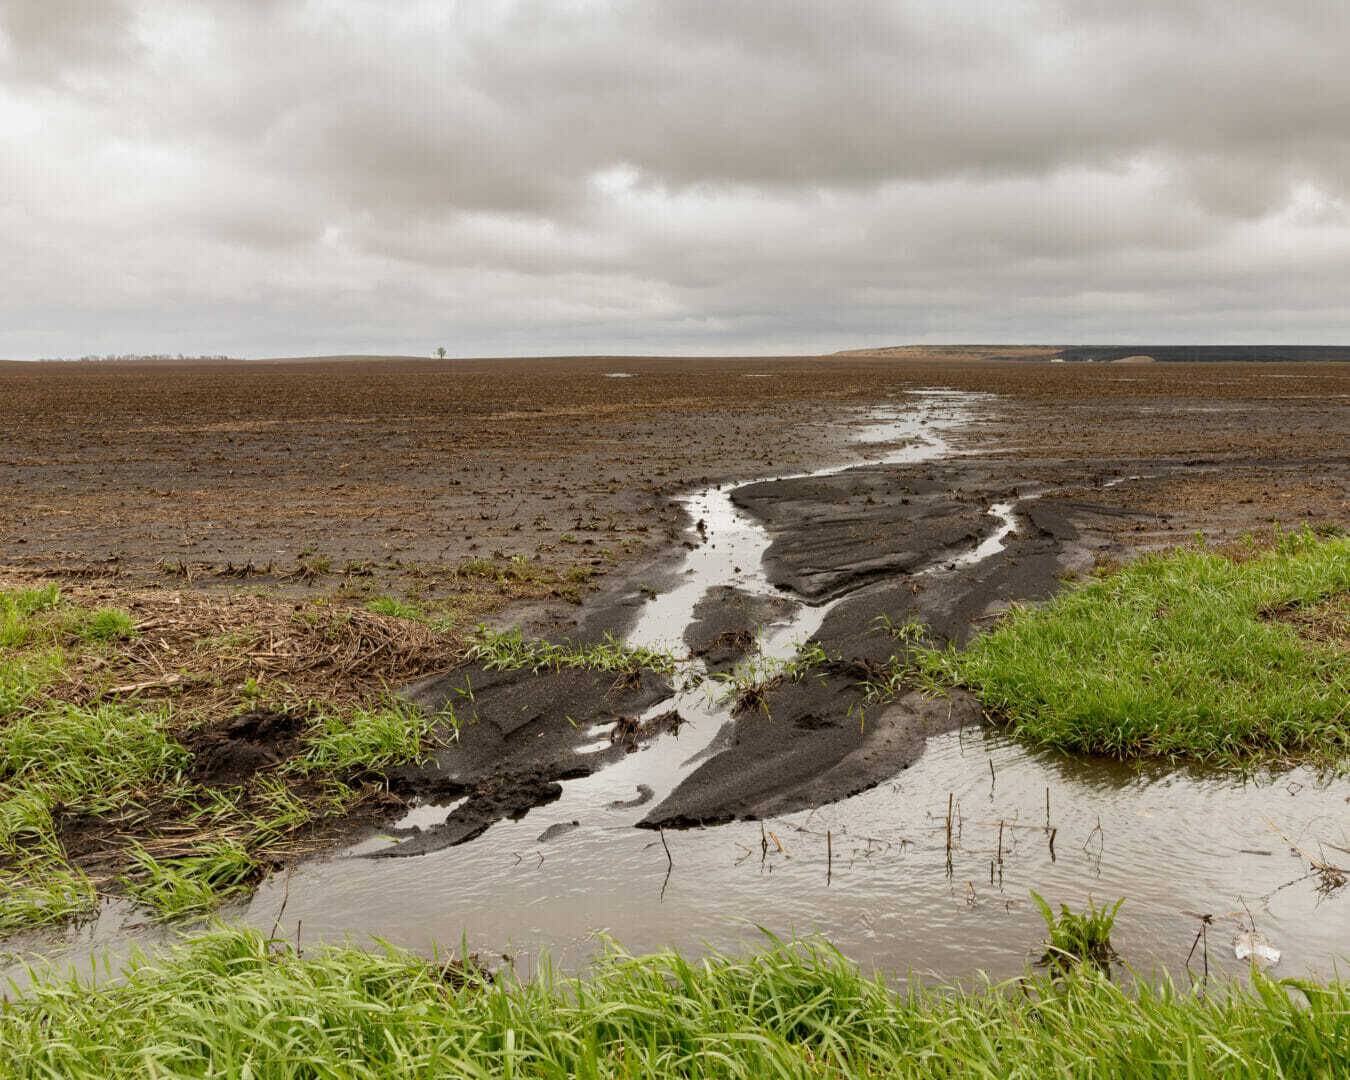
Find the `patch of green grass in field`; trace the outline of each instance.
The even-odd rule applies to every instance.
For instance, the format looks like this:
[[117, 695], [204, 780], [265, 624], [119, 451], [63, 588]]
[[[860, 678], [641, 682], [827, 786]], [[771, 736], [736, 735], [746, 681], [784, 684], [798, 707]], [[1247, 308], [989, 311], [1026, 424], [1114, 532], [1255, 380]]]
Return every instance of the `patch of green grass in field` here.
[[11, 1076], [80, 1078], [246, 1076], [257, 1078], [554, 1077], [1121, 1077], [1338, 1077], [1350, 1055], [1350, 986], [1252, 978], [1249, 986], [1211, 987], [1203, 996], [1165, 983], [1124, 989], [1086, 968], [1053, 983], [1045, 978], [968, 990], [919, 988], [896, 994], [827, 946], [779, 944], [742, 958], [715, 954], [694, 962], [671, 952], [636, 958], [615, 949], [584, 979], [488, 980], [463, 966], [434, 964], [391, 946], [375, 953], [337, 946], [297, 950], [251, 930], [221, 930], [189, 940], [163, 959], [139, 961], [121, 981], [96, 986], [44, 977], [0, 1013], [0, 1071]]
[[64, 674], [66, 668], [64, 651], [58, 647], [28, 649], [20, 655], [0, 655], [0, 722], [26, 705]]
[[0, 727], [0, 797], [12, 792], [30, 792], [69, 811], [99, 813], [115, 808], [123, 802], [125, 793], [146, 789], [150, 784], [170, 778], [187, 762], [187, 752], [163, 733], [166, 711], [141, 709], [119, 704], [84, 706], [54, 703], [45, 708], [22, 712]]
[[23, 927], [43, 925], [83, 915], [92, 909], [96, 902], [96, 892], [86, 876], [68, 864], [57, 840], [50, 805], [40, 794], [29, 792], [7, 793], [0, 787], [0, 934], [6, 934]]
[[54, 586], [35, 589], [7, 590], [0, 591], [0, 648], [13, 649], [31, 644], [43, 627], [51, 624], [50, 614], [60, 605], [60, 590]]
[[681, 663], [669, 652], [624, 644], [607, 633], [600, 643], [556, 643], [538, 639], [526, 639], [520, 629], [497, 631], [480, 624], [476, 629], [466, 652], [466, 659], [482, 662], [489, 669], [513, 670], [527, 668], [534, 671], [573, 669], [607, 672], [636, 680], [645, 670], [666, 676], [675, 674]]
[[342, 814], [359, 795], [346, 784], [324, 777], [302, 802], [279, 776], [258, 776], [245, 788], [184, 787], [170, 795], [184, 822], [196, 826], [199, 834], [174, 853], [154, 855], [139, 843], [130, 848], [130, 864], [118, 880], [126, 894], [149, 907], [163, 920], [205, 913], [228, 899], [248, 893], [264, 874], [266, 861], [285, 847], [298, 831], [316, 820]]
[[21, 710], [0, 724], [0, 934], [23, 926], [54, 922], [85, 913], [93, 907], [97, 896], [87, 878], [68, 863], [57, 836], [53, 815], [58, 811], [97, 814], [121, 808], [156, 785], [171, 782], [187, 759], [187, 752], [160, 731], [163, 713], [141, 711], [121, 705], [82, 707], [54, 702], [43, 708]]
[[377, 771], [418, 759], [429, 747], [434, 730], [447, 721], [454, 726], [454, 713], [447, 711], [435, 716], [411, 704], [397, 701], [379, 705], [352, 707], [340, 713], [323, 713], [317, 719], [303, 755], [292, 760], [290, 767], [302, 773], [322, 772], [340, 774], [356, 771]]
[[1273, 549], [1237, 559], [1194, 547], [1150, 557], [1059, 595], [1041, 607], [1016, 609], [965, 649], [921, 655], [920, 669], [971, 689], [1017, 737], [1035, 745], [1122, 758], [1152, 756], [1224, 765], [1309, 761], [1326, 765], [1342, 764], [1350, 751], [1350, 659], [1332, 644], [1311, 639], [1275, 615], [1291, 606], [1305, 607], [1350, 590], [1350, 538], [1318, 538], [1307, 531], [1285, 537]]
[[427, 617], [425, 609], [416, 604], [390, 596], [381, 596], [370, 599], [365, 605], [366, 609], [377, 614], [414, 621], [425, 621]]
[[119, 640], [133, 636], [135, 632], [134, 620], [125, 612], [115, 608], [89, 609], [65, 602], [56, 585], [33, 589], [0, 590], [0, 649], [19, 649], [38, 644], [52, 644], [67, 640], [101, 643]]
[[132, 867], [123, 878], [127, 894], [132, 898], [154, 909], [160, 917], [168, 919], [203, 913], [211, 910], [226, 899], [248, 891], [260, 873], [260, 866], [248, 849], [237, 840], [225, 837], [196, 844], [190, 854], [156, 858], [139, 845], [133, 845], [131, 852]]
[[92, 612], [75, 627], [76, 636], [91, 642], [109, 642], [127, 639], [135, 635], [135, 622], [128, 613], [116, 608], [101, 608]]

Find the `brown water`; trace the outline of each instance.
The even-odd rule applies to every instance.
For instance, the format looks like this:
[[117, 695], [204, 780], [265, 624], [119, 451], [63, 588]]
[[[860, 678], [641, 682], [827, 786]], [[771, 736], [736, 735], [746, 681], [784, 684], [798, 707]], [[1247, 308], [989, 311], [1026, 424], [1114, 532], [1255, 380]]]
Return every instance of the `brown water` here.
[[[566, 968], [580, 967], [608, 933], [636, 952], [672, 945], [689, 950], [752, 945], [763, 927], [781, 935], [821, 933], [860, 962], [896, 976], [913, 972], [954, 979], [982, 969], [998, 976], [1021, 973], [1042, 937], [1041, 921], [1027, 898], [1031, 888], [1058, 904], [1128, 897], [1119, 917], [1115, 945], [1137, 971], [1162, 966], [1181, 973], [1203, 912], [1216, 916], [1209, 934], [1210, 967], [1238, 970], [1231, 943], [1251, 922], [1283, 952], [1277, 974], [1327, 976], [1350, 955], [1350, 889], [1325, 897], [1290, 841], [1313, 853], [1350, 847], [1350, 783], [1320, 782], [1302, 769], [1257, 784], [1184, 773], [1148, 772], [1026, 751], [976, 730], [936, 738], [918, 764], [889, 783], [840, 803], [770, 821], [665, 833], [670, 860], [659, 836], [629, 826], [642, 810], [605, 810], [608, 801], [628, 798], [676, 747], [687, 747], [687, 731], [567, 789], [562, 801], [495, 828], [473, 843], [421, 858], [368, 860], [354, 856], [386, 841], [375, 839], [345, 855], [307, 864], [263, 887], [249, 904], [223, 913], [268, 930], [286, 898], [279, 933], [304, 940], [379, 937], [421, 950], [460, 947], [514, 955], [523, 974], [545, 950]], [[100, 948], [120, 955], [135, 938], [148, 941], [142, 915], [119, 904], [45, 953], [73, 964]], [[576, 820], [580, 827], [545, 844], [536, 841], [548, 825]], [[948, 796], [955, 807], [950, 873], [945, 849]], [[1048, 788], [1054, 851], [1045, 828]]]

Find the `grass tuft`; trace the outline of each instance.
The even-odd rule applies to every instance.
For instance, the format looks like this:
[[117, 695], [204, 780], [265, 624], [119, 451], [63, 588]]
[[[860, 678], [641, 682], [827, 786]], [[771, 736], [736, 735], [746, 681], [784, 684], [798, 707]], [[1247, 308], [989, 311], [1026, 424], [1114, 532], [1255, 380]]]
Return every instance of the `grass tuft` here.
[[159, 917], [167, 919], [205, 913], [226, 899], [245, 893], [260, 874], [261, 867], [242, 843], [230, 838], [219, 838], [198, 844], [190, 854], [157, 859], [137, 843], [130, 851], [132, 866], [123, 879], [127, 895], [153, 909]]
[[115, 608], [102, 608], [92, 612], [75, 627], [76, 636], [88, 641], [103, 643], [128, 639], [134, 636], [135, 632], [134, 620], [127, 612]]
[[101, 813], [121, 804], [121, 793], [142, 789], [177, 772], [187, 761], [187, 752], [164, 733], [162, 727], [166, 717], [162, 710], [143, 710], [115, 703], [82, 707], [57, 702], [46, 708], [22, 713], [0, 728], [0, 798], [9, 799], [23, 792], [70, 811]]
[[1046, 923], [1048, 937], [1046, 951], [1038, 963], [1061, 974], [1066, 974], [1086, 963], [1104, 973], [1109, 973], [1111, 964], [1117, 955], [1109, 939], [1116, 916], [1124, 900], [1119, 900], [1111, 907], [1098, 908], [1091, 901], [1084, 913], [1074, 913], [1065, 905], [1061, 905], [1059, 916], [1055, 914], [1047, 902], [1033, 890], [1031, 896]]
[[497, 631], [479, 624], [466, 651], [466, 659], [481, 662], [489, 669], [504, 670], [529, 669], [535, 671], [573, 669], [609, 672], [628, 679], [638, 679], [645, 670], [667, 676], [676, 674], [680, 664], [676, 657], [665, 651], [624, 644], [607, 633], [600, 643], [589, 644], [569, 642], [557, 643], [536, 639], [526, 639], [520, 629]]
[[135, 634], [135, 622], [127, 612], [114, 608], [102, 608], [91, 610], [65, 602], [58, 587], [53, 585], [34, 589], [0, 590], [0, 649], [22, 649], [33, 645], [58, 644], [66, 641], [104, 643], [127, 639]]
[[370, 599], [365, 605], [366, 609], [377, 614], [413, 621], [425, 621], [427, 617], [425, 609], [416, 604], [389, 596], [381, 596]]
[[290, 762], [290, 768], [301, 773], [323, 772], [340, 774], [355, 771], [377, 771], [419, 759], [429, 747], [434, 730], [444, 722], [454, 726], [453, 712], [432, 715], [409, 703], [397, 701], [391, 703], [371, 706], [354, 706], [340, 713], [323, 713], [317, 718], [305, 752]]

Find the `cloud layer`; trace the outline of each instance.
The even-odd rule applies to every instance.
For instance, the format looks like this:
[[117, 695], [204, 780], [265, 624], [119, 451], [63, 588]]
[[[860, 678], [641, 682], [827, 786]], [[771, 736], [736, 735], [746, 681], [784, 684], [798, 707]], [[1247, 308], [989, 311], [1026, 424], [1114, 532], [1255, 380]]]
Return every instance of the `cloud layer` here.
[[1350, 19], [1341, 0], [1135, 0], [986, 0], [982, 2], [499, 2], [3, 0], [0, 20], [0, 357], [164, 350], [262, 355], [357, 351], [512, 355], [585, 351], [805, 351], [907, 341], [1350, 342]]

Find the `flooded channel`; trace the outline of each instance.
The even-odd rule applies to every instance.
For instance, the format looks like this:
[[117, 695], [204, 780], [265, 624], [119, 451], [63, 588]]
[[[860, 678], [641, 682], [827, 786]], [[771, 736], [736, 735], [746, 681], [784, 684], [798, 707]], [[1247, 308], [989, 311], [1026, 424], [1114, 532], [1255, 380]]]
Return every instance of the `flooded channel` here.
[[[1281, 951], [1278, 974], [1327, 976], [1350, 957], [1350, 889], [1309, 873], [1308, 854], [1346, 863], [1350, 849], [1350, 781], [1322, 779], [1302, 769], [1257, 781], [1030, 752], [982, 727], [935, 736], [915, 765], [886, 783], [836, 803], [767, 820], [660, 833], [634, 826], [708, 755], [730, 721], [729, 704], [696, 662], [673, 697], [651, 707], [651, 716], [676, 708], [687, 723], [599, 772], [564, 784], [562, 798], [465, 844], [416, 858], [369, 859], [392, 842], [382, 835], [268, 881], [249, 902], [222, 914], [305, 941], [376, 937], [425, 951], [437, 946], [511, 955], [524, 975], [544, 952], [565, 969], [577, 969], [611, 936], [631, 950], [753, 946], [763, 928], [779, 935], [822, 934], [866, 966], [897, 976], [960, 978], [980, 969], [1000, 977], [1022, 972], [1044, 929], [1028, 891], [1074, 906], [1124, 897], [1115, 944], [1136, 970], [1202, 971], [1242, 967], [1232, 952], [1235, 936], [1254, 927]], [[702, 490], [682, 500], [694, 527], [676, 585], [644, 605], [627, 641], [677, 650], [707, 590], [723, 586], [782, 600], [763, 572], [768, 531], [736, 507], [727, 487]], [[897, 416], [878, 417], [860, 434], [868, 463], [919, 463], [952, 455], [951, 437], [987, 404], [981, 396], [936, 391], [917, 395]], [[31, 945], [65, 962], [166, 935], [124, 904], [114, 904], [97, 921]], [[819, 627], [831, 605], [796, 603], [762, 633], [759, 664], [786, 658]], [[1011, 502], [990, 505], [987, 533], [954, 560], [971, 566], [998, 553], [1019, 525]], [[441, 821], [448, 806], [412, 810], [404, 825]], [[1202, 949], [1192, 950], [1203, 916], [1212, 917]], [[595, 731], [597, 752], [610, 746], [604, 730]]]

